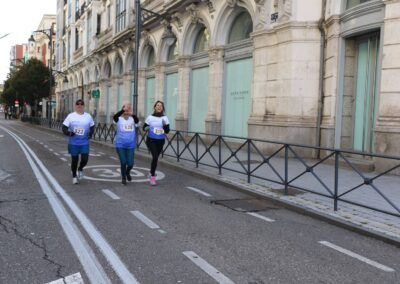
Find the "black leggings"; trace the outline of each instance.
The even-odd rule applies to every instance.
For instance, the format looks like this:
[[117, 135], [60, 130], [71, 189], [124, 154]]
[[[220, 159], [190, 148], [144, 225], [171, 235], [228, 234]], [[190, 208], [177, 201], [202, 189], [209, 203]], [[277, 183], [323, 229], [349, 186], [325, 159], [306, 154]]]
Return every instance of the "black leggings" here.
[[89, 156], [88, 154], [81, 154], [81, 158], [79, 168], [78, 167], [79, 155], [73, 156], [70, 157], [72, 158], [71, 165], [71, 169], [73, 177], [76, 177], [77, 175], [77, 170], [82, 171], [85, 166], [87, 165]]
[[163, 146], [165, 142], [165, 139], [157, 139], [147, 138], [146, 143], [146, 144], [148, 148], [151, 153], [152, 157], [151, 167], [150, 172], [152, 176], [155, 176], [155, 172], [157, 167], [158, 159], [158, 158], [161, 153], [163, 149]]

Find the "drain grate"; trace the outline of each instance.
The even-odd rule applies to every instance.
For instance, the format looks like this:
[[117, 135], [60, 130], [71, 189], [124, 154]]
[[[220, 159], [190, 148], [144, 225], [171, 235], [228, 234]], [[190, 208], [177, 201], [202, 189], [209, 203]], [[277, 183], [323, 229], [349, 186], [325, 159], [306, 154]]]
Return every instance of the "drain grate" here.
[[279, 209], [279, 207], [270, 201], [263, 199], [254, 198], [250, 198], [248, 199], [239, 199], [219, 200], [215, 200], [210, 202], [214, 204], [223, 206], [235, 211], [242, 212], [253, 212], [264, 211], [274, 209]]

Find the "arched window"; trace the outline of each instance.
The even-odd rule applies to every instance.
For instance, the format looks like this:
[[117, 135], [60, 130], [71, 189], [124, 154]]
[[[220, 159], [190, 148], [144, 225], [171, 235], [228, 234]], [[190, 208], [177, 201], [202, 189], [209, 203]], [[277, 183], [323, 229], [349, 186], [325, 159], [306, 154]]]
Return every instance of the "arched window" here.
[[253, 23], [250, 15], [246, 12], [242, 12], [237, 16], [232, 25], [229, 37], [228, 43], [232, 43], [246, 39], [250, 38], [250, 34], [253, 30]]
[[117, 75], [122, 75], [123, 73], [123, 67], [122, 60], [118, 57], [115, 64], [116, 64], [115, 67], [116, 76]]
[[104, 77], [106, 78], [110, 78], [111, 76], [111, 66], [109, 62], [107, 62], [104, 69]]
[[169, 47], [167, 61], [171, 61], [177, 59], [178, 55], [177, 41], [175, 41], [175, 43], [171, 46]]
[[155, 57], [154, 48], [151, 46], [149, 46], [149, 49], [147, 63], [147, 67], [150, 67], [154, 65], [155, 61]]
[[194, 54], [197, 53], [204, 51], [207, 49], [208, 49], [210, 36], [208, 31], [207, 28], [203, 27], [202, 27], [198, 33], [195, 43], [193, 51]]

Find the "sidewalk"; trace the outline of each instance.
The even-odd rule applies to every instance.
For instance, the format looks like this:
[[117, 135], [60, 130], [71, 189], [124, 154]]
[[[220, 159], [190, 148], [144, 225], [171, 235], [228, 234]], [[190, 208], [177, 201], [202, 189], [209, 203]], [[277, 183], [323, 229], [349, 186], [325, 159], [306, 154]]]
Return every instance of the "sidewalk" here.
[[[247, 176], [233, 171], [243, 169], [235, 157], [230, 159], [223, 166], [232, 170], [223, 170], [220, 176], [217, 169], [203, 164], [216, 165], [208, 152], [197, 169], [195, 162], [183, 160], [188, 159], [193, 160], [190, 153], [186, 150], [178, 163], [176, 158], [165, 156], [160, 159], [160, 163], [193, 173], [204, 178], [212, 179], [244, 191], [271, 199], [289, 208], [359, 232], [400, 246], [400, 217], [398, 217], [339, 201], [337, 211], [333, 211], [333, 199], [299, 190], [290, 190], [288, 195], [284, 195], [283, 186], [275, 183], [256, 178], [251, 178], [251, 183], [247, 183]], [[322, 185], [311, 173], [307, 173], [295, 182], [294, 185], [303, 187], [315, 192], [328, 193], [327, 188], [332, 190], [334, 182], [334, 166], [329, 163], [322, 163], [314, 169], [326, 187]], [[397, 211], [369, 186], [365, 185], [346, 195], [345, 199], [350, 201], [355, 200], [362, 203], [392, 212]], [[389, 175], [380, 178], [373, 183], [399, 208], [400, 206], [400, 176]], [[351, 169], [339, 168], [339, 194], [359, 184], [363, 180]], [[289, 168], [289, 181], [305, 170], [305, 166], [298, 160], [290, 159]], [[254, 174], [274, 180], [279, 180], [277, 175], [268, 165], [264, 164]], [[284, 158], [274, 157], [270, 162], [279, 174], [283, 176]], [[136, 152], [138, 158], [150, 159], [149, 155], [143, 143]], [[256, 155], [252, 155], [250, 161], [253, 169], [260, 164], [261, 158]], [[222, 146], [221, 151], [222, 162], [230, 156], [230, 150]], [[242, 161], [247, 161], [247, 151], [238, 151], [237, 158]], [[108, 147], [113, 147], [111, 141], [91, 141]], [[175, 156], [173, 149], [169, 147], [165, 153]], [[204, 147], [198, 147], [198, 153], [204, 153]], [[377, 173], [362, 172], [368, 176], [373, 176]], [[308, 160], [306, 164], [311, 165], [317, 161]], [[214, 157], [218, 157], [218, 153], [211, 149]], [[179, 143], [181, 151], [184, 147], [184, 143]], [[196, 150], [190, 147], [194, 154]], [[177, 145], [174, 141], [175, 150]]]

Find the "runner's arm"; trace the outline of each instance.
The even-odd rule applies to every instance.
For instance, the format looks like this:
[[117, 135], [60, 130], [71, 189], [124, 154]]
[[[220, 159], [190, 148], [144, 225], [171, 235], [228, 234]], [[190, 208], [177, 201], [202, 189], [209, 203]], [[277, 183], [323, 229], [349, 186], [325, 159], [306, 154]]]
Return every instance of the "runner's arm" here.
[[143, 131], [147, 131], [147, 130], [149, 126], [147, 123], [144, 123], [143, 128], [142, 126]]
[[165, 124], [167, 125], [163, 125], [164, 132], [167, 134], [170, 132], [170, 128], [169, 124]]
[[120, 111], [116, 113], [113, 117], [114, 122], [117, 123], [119, 118], [124, 112], [124, 110], [120, 110]]
[[94, 125], [90, 127], [89, 134], [89, 139], [91, 139], [94, 132], [95, 126]]
[[64, 135], [69, 136], [70, 136], [70, 137], [75, 135], [75, 133], [68, 130], [70, 129], [65, 125], [62, 126], [62, 130], [64, 134]]

